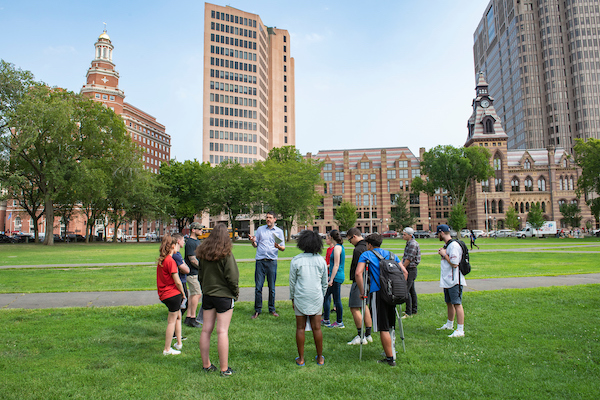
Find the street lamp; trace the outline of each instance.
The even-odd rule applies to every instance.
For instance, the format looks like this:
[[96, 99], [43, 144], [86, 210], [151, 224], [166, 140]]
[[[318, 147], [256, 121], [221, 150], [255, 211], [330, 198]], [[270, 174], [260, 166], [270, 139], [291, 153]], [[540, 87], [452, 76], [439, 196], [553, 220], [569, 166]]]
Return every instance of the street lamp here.
[[497, 226], [496, 217], [494, 217], [494, 228], [496, 232], [495, 239], [497, 238], [498, 234], [497, 230]]

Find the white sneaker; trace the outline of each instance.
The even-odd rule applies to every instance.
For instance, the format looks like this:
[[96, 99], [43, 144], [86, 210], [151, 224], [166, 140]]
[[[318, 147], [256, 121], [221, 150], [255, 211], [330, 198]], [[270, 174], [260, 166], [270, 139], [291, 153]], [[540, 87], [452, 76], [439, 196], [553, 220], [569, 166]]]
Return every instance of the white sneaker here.
[[368, 341], [366, 342], [372, 343], [373, 341], [373, 339], [371, 335], [367, 336], [364, 338]]
[[[356, 335], [351, 341], [346, 344], [351, 345], [357, 345], [361, 344], [361, 339], [359, 335]], [[367, 340], [365, 337], [362, 341], [362, 344], [365, 345], [369, 342]]]
[[177, 355], [181, 354], [181, 351], [171, 348], [168, 350], [163, 350], [163, 355]]
[[183, 346], [183, 344], [179, 345], [176, 343], [175, 342], [174, 347], [176, 350], [181, 350]]
[[447, 336], [451, 338], [458, 337], [464, 337], [464, 331], [455, 330], [451, 335], [449, 335]]
[[448, 325], [447, 323], [442, 326], [442, 327], [436, 329], [439, 330], [453, 330], [453, 325]]

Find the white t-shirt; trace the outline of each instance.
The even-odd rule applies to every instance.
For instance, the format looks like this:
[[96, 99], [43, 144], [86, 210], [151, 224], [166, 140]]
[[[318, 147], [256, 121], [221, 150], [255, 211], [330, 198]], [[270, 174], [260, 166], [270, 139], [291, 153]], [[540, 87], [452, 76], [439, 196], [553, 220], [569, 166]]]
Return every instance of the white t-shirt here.
[[[467, 286], [465, 278], [460, 272], [459, 268], [453, 268], [445, 258], [441, 258], [441, 264], [440, 287], [445, 288], [450, 288], [459, 284], [459, 274], [460, 276], [460, 284], [463, 286]], [[454, 241], [447, 247], [446, 252], [450, 260], [453, 265], [458, 265], [462, 258], [462, 250], [460, 245], [458, 242]]]

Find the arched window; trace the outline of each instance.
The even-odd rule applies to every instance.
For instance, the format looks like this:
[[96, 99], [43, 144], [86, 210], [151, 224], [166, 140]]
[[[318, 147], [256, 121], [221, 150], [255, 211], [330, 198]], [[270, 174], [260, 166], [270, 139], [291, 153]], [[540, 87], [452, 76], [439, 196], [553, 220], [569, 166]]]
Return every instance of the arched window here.
[[20, 230], [22, 226], [22, 221], [19, 215], [15, 219], [15, 229]]
[[525, 207], [526, 212], [529, 212], [529, 202], [526, 202]]
[[500, 171], [502, 169], [502, 165], [501, 158], [498, 156], [497, 155], [494, 159], [494, 170], [496, 171]]
[[490, 134], [494, 133], [493, 124], [492, 120], [493, 119], [489, 118], [485, 121], [485, 133]]
[[496, 178], [495, 181], [495, 191], [498, 192], [503, 192], [503, 188], [502, 179], [500, 178]]
[[571, 204], [578, 205], [578, 203], [577, 199], [573, 199], [572, 201], [571, 199]]
[[568, 163], [567, 159], [564, 159], [563, 162], [563, 167], [566, 168], [568, 167]]
[[491, 213], [496, 213], [496, 201], [494, 200], [492, 200], [491, 205]]
[[565, 176], [563, 179], [563, 186], [564, 190], [568, 190], [568, 178]]
[[569, 179], [569, 190], [574, 190], [574, 181], [573, 176], [570, 176]]
[[516, 212], [519, 212], [519, 203], [517, 203], [519, 202], [515, 203], [514, 208]]
[[489, 187], [489, 180], [485, 180], [481, 182], [482, 190], [482, 192], [490, 192]]
[[545, 212], [546, 210], [545, 202], [542, 202], [541, 205], [542, 212]]
[[524, 213], [524, 204], [522, 201], [520, 204], [520, 213]]
[[531, 169], [531, 164], [529, 159], [526, 159], [524, 162], [524, 169]]
[[517, 177], [513, 177], [513, 178], [511, 181], [511, 191], [514, 192], [519, 192], [520, 190], [519, 181]]
[[562, 175], [559, 179], [559, 190], [561, 190], [562, 192], [563, 188], [563, 178]]
[[561, 208], [559, 207], [567, 202], [563, 199], [561, 199], [558, 201], [559, 208]]
[[498, 212], [502, 214], [503, 212], [504, 214], [504, 207], [503, 202], [504, 201], [500, 200], [498, 202]]
[[525, 191], [533, 191], [533, 182], [531, 177], [529, 176], [525, 179], [524, 183]]
[[540, 177], [538, 180], [538, 191], [546, 191], [546, 181], [544, 177]]

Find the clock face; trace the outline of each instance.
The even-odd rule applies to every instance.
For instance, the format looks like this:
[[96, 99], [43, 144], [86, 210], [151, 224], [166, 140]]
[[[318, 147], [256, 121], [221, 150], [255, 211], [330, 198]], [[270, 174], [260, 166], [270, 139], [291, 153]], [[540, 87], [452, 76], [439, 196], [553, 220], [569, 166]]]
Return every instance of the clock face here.
[[490, 103], [487, 99], [485, 99], [480, 102], [480, 103], [483, 108], [485, 108], [489, 107]]

